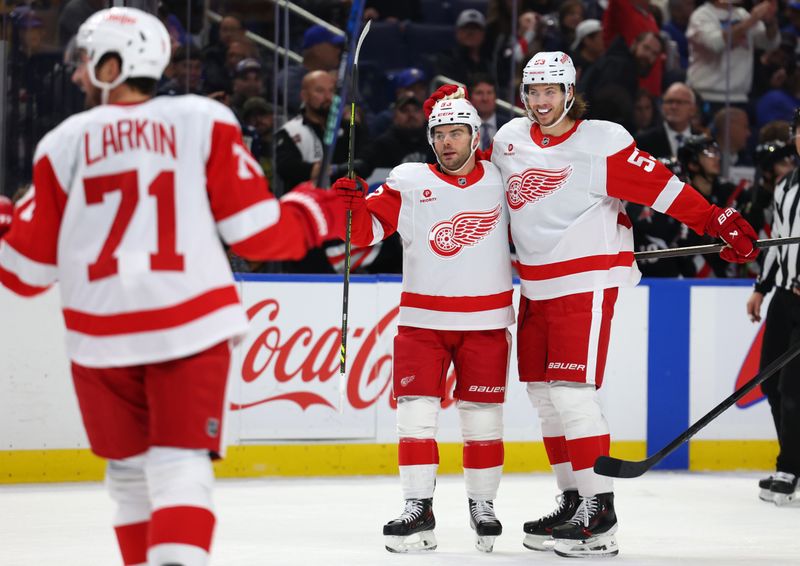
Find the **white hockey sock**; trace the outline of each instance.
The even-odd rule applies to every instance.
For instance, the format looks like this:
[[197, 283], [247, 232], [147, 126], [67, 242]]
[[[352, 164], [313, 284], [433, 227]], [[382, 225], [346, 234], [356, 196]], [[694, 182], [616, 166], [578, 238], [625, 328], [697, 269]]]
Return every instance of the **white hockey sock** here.
[[126, 566], [138, 566], [146, 564], [148, 530], [151, 508], [144, 468], [145, 464], [145, 453], [130, 458], [108, 461], [106, 475], [106, 485], [112, 499], [117, 506], [113, 521], [115, 532], [123, 561]]

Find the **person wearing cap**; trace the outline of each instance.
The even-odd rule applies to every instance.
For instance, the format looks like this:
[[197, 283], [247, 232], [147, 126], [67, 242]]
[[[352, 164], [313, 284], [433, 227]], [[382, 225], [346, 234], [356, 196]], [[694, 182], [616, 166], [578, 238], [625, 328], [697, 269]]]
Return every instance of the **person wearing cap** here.
[[466, 9], [461, 12], [456, 21], [456, 29], [455, 34], [456, 46], [448, 52], [440, 53], [437, 57], [435, 65], [436, 73], [463, 84], [470, 82], [471, 76], [477, 73], [492, 75], [492, 66], [484, 45], [486, 22], [484, 15], [476, 9]]
[[252, 97], [264, 96], [265, 90], [263, 66], [259, 60], [251, 58], [245, 58], [237, 64], [235, 75], [234, 74], [231, 102], [230, 106], [239, 117], [241, 117], [243, 106], [246, 100]]
[[272, 164], [271, 155], [274, 119], [274, 106], [261, 97], [255, 96], [246, 100], [242, 107], [240, 120], [242, 125], [244, 139], [254, 157], [258, 160], [267, 178], [272, 178]]
[[303, 61], [301, 65], [292, 64], [278, 72], [275, 80], [279, 88], [279, 96], [282, 97], [284, 81], [288, 81], [288, 98], [287, 102], [289, 114], [293, 114], [299, 111], [301, 103], [300, 93], [304, 77], [312, 71], [333, 71], [338, 69], [344, 43], [344, 37], [333, 32], [321, 25], [315, 25], [308, 28], [303, 35], [302, 52]]
[[[394, 96], [392, 100], [396, 101], [409, 93], [413, 94], [421, 103], [427, 98], [429, 87], [426, 74], [421, 68], [409, 67], [387, 74], [387, 78], [393, 90]], [[367, 121], [371, 132], [384, 132], [392, 125], [394, 118], [394, 103], [379, 112], [367, 114]]]
[[602, 24], [599, 20], [593, 19], [588, 19], [579, 23], [575, 31], [575, 37], [570, 46], [570, 50], [576, 69], [578, 79], [579, 81], [583, 72], [600, 58], [605, 52], [605, 46], [602, 35]]

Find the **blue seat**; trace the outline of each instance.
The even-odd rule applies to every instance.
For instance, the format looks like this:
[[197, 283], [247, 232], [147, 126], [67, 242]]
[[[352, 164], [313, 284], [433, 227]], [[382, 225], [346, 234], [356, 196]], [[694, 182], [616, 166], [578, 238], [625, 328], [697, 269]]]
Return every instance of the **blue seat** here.
[[448, 0], [421, 0], [421, 5], [423, 18], [423, 22], [428, 24], [453, 25], [455, 20], [451, 7], [452, 2]]
[[485, 0], [450, 0], [450, 9], [455, 19], [463, 10], [470, 9], [474, 9], [480, 11], [485, 17], [487, 14], [488, 2]]
[[400, 26], [393, 22], [374, 22], [368, 34], [365, 39], [359, 56], [361, 61], [373, 62], [384, 68], [401, 68], [409, 66], [407, 55]]

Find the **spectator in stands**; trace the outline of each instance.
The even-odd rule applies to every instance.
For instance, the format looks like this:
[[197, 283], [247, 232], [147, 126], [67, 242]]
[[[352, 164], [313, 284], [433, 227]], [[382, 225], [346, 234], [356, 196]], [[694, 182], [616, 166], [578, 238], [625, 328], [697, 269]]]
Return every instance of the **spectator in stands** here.
[[373, 140], [364, 151], [363, 158], [366, 166], [363, 170], [366, 175], [370, 175], [374, 169], [381, 168], [390, 169], [403, 163], [412, 162], [434, 162], [434, 157], [431, 152], [425, 128], [426, 121], [421, 102], [410, 92], [402, 93], [392, 107], [393, 111], [393, 121], [391, 126], [383, 133]]
[[495, 84], [489, 75], [475, 75], [471, 83], [467, 85], [470, 100], [477, 111], [482, 122], [480, 129], [480, 149], [485, 150], [489, 148], [494, 137], [499, 128], [512, 118], [508, 113], [499, 111], [497, 105], [497, 98]]
[[792, 34], [781, 32], [781, 40], [778, 48], [762, 51], [755, 60], [753, 85], [749, 97], [750, 101], [760, 98], [769, 91], [784, 88], [787, 77], [796, 68], [796, 56], [795, 51], [797, 44], [797, 38]]
[[[687, 31], [690, 50], [690, 57], [686, 83], [699, 92], [710, 106], [710, 111], [713, 115], [728, 100], [742, 108], [747, 104], [753, 78], [754, 48], [776, 49], [780, 42], [776, 17], [777, 0], [766, 0], [754, 6], [750, 13], [742, 7], [732, 7], [732, 25], [728, 25], [730, 0], [712, 0], [697, 8], [691, 15]], [[726, 48], [729, 38], [732, 46], [730, 53]], [[730, 69], [730, 77], [726, 78], [726, 69]]]
[[654, 127], [656, 122], [657, 111], [655, 98], [645, 89], [639, 88], [636, 93], [634, 99], [633, 115], [634, 135], [637, 136]]
[[[316, 182], [320, 175], [321, 162], [323, 155], [323, 139], [327, 117], [332, 102], [336, 80], [329, 71], [310, 71], [303, 79], [300, 95], [302, 106], [301, 113], [286, 123], [278, 132], [275, 140], [276, 148], [276, 161], [275, 166], [277, 175], [283, 182], [286, 192], [299, 184], [306, 181]], [[348, 140], [345, 134], [339, 137], [333, 156], [333, 163], [331, 176], [340, 177], [346, 170], [346, 162], [348, 150]], [[359, 125], [356, 134], [356, 156], [361, 154], [360, 147], [366, 145], [367, 141], [363, 127]], [[359, 170], [358, 174], [364, 178], [363, 171]]]
[[368, 116], [368, 124], [371, 135], [379, 135], [384, 132], [392, 125], [394, 118], [394, 109], [393, 102], [411, 92], [420, 102], [424, 102], [428, 96], [428, 84], [425, 72], [421, 69], [414, 67], [409, 67], [386, 75], [393, 89], [392, 104], [383, 110]]
[[231, 42], [244, 36], [245, 30], [242, 17], [235, 14], [227, 14], [220, 20], [217, 30], [217, 39], [203, 49], [202, 54], [204, 61], [208, 64], [213, 63], [224, 67], [225, 55]]
[[292, 64], [278, 72], [275, 79], [282, 97], [284, 81], [288, 80], [288, 109], [291, 114], [299, 112], [301, 101], [300, 94], [304, 77], [309, 73], [315, 71], [332, 71], [338, 69], [344, 43], [344, 37], [334, 33], [320, 25], [314, 25], [307, 29], [303, 36], [302, 51], [303, 61], [301, 66]]
[[696, 6], [695, 0], [668, 0], [669, 21], [662, 28], [677, 45], [680, 58], [680, 66], [684, 71], [688, 68], [689, 47], [686, 35], [689, 19]]
[[440, 53], [437, 57], [435, 66], [437, 74], [443, 75], [455, 81], [465, 84], [471, 81], [471, 77], [476, 74], [491, 74], [491, 61], [485, 53], [484, 46], [486, 19], [482, 13], [474, 9], [468, 9], [461, 12], [457, 18], [455, 35], [457, 44], [450, 52]]
[[663, 121], [655, 127], [637, 136], [636, 141], [638, 147], [655, 157], [664, 158], [676, 157], [680, 146], [692, 134], [691, 123], [696, 111], [696, 99], [693, 91], [685, 83], [674, 83], [665, 91], [662, 101], [662, 109]]
[[589, 117], [617, 122], [625, 127], [629, 132], [634, 133], [633, 112], [634, 100], [639, 84], [639, 78], [647, 75], [652, 67], [662, 54], [663, 49], [661, 38], [656, 33], [644, 32], [628, 47], [622, 37], [618, 37], [604, 55], [584, 73], [578, 85], [578, 90], [586, 95], [589, 105]]
[[783, 87], [771, 90], [758, 100], [756, 108], [757, 116], [757, 126], [762, 126], [771, 121], [776, 120], [791, 120], [795, 109], [800, 106], [800, 68], [795, 66], [784, 82]]
[[727, 163], [731, 166], [753, 166], [753, 160], [747, 149], [751, 132], [747, 113], [739, 108], [732, 106], [727, 109], [723, 108], [714, 115], [713, 122], [713, 131], [716, 142], [721, 149], [723, 161], [727, 159]]
[[265, 91], [263, 67], [259, 61], [251, 58], [241, 60], [237, 65], [233, 83], [232, 95], [230, 105], [241, 121], [243, 107], [244, 103], [251, 97], [260, 97], [264, 96]]
[[[543, 49], [547, 51], [559, 51], [568, 52], [568, 51], [576, 36], [576, 29], [579, 24], [584, 18], [584, 6], [582, 0], [566, 0], [560, 4], [558, 11], [558, 19], [553, 22], [556, 25], [550, 25], [545, 28], [543, 42]], [[545, 21], [551, 21], [549, 18]]]
[[272, 143], [274, 120], [274, 107], [262, 97], [250, 97], [243, 105], [241, 115], [242, 126], [244, 139], [254, 157], [258, 160], [267, 178], [272, 178]]
[[254, 43], [242, 35], [232, 39], [226, 49], [224, 60], [221, 64], [217, 61], [209, 60], [206, 61], [206, 73], [205, 82], [207, 91], [212, 92], [219, 91], [232, 92], [232, 86], [236, 71], [237, 64], [245, 59], [258, 59], [259, 56], [258, 51]]
[[600, 21], [595, 19], [588, 19], [579, 23], [576, 29], [575, 38], [570, 46], [570, 50], [575, 67], [578, 81], [587, 68], [596, 62], [605, 52], [605, 46], [602, 34], [602, 25]]
[[[606, 46], [610, 49], [616, 38], [622, 37], [626, 45], [632, 47], [645, 31], [658, 35], [660, 31], [659, 26], [650, 9], [650, 0], [609, 0], [607, 8], [603, 15], [603, 33]], [[637, 78], [638, 85], [646, 89], [653, 95], [657, 97], [661, 95], [662, 89], [663, 59], [661, 55], [666, 51], [662, 43], [659, 55], [650, 66], [646, 72]]]
[[800, 1], [793, 0], [788, 2], [787, 9], [787, 15], [789, 23], [782, 28], [781, 31], [789, 33], [793, 35], [797, 38], [800, 38]]
[[169, 67], [171, 78], [159, 87], [158, 95], [199, 94], [203, 93], [203, 63], [200, 51], [182, 46], [177, 49], [172, 55], [171, 62]]
[[[686, 182], [692, 186], [710, 202], [722, 208], [732, 207], [739, 208], [737, 200], [740, 195], [736, 186], [723, 180], [720, 176], [721, 170], [721, 153], [719, 147], [714, 139], [704, 134], [687, 138], [678, 150], [678, 159], [686, 177]], [[698, 277], [708, 277], [713, 275], [717, 277], [735, 277], [738, 273], [735, 265], [722, 261], [716, 254], [706, 256], [695, 256], [695, 263]], [[711, 243], [707, 237], [699, 237], [691, 233], [688, 235], [690, 245], [706, 243]]]
[[[517, 70], [535, 53], [542, 50], [542, 45], [544, 25], [543, 18], [540, 14], [531, 10], [522, 12], [518, 17], [517, 36], [513, 38], [510, 37], [510, 25], [507, 31], [486, 43], [491, 49], [491, 58], [493, 71], [497, 79], [497, 84], [504, 86], [510, 83], [512, 59]], [[512, 98], [516, 99], [517, 88], [513, 88]]]

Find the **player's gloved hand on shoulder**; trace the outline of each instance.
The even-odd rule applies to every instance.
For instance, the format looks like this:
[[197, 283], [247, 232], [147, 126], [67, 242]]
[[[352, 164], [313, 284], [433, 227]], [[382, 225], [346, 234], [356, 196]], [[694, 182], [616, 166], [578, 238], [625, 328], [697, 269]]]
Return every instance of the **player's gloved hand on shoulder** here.
[[440, 100], [449, 99], [468, 98], [465, 88], [451, 84], [445, 84], [430, 95], [423, 105], [423, 108], [426, 118], [429, 118], [435, 104]]
[[310, 247], [317, 247], [326, 241], [339, 238], [339, 234], [344, 233], [345, 215], [339, 200], [333, 191], [314, 187], [312, 183], [306, 182], [297, 186], [279, 200], [281, 204], [299, 211], [305, 220], [307, 236]]
[[4, 234], [10, 230], [13, 217], [14, 206], [12, 201], [7, 197], [0, 195], [0, 238], [2, 238]]
[[332, 185], [332, 189], [347, 210], [358, 210], [366, 206], [366, 197], [368, 190], [368, 186], [365, 180], [359, 176], [354, 179], [343, 177], [336, 180]]
[[744, 263], [754, 260], [758, 255], [760, 251], [754, 244], [757, 239], [757, 234], [750, 224], [732, 207], [724, 209], [714, 206], [706, 226], [706, 233], [712, 236], [721, 238], [728, 246], [719, 253], [723, 260], [734, 263]]

